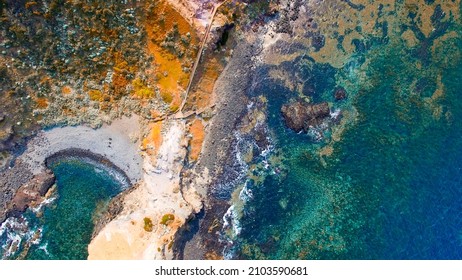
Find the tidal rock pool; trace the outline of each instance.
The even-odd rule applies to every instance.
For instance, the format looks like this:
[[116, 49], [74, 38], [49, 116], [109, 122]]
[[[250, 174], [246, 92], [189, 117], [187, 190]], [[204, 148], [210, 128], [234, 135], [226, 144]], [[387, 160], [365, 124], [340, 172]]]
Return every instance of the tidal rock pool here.
[[8, 219], [0, 228], [0, 241], [1, 247], [0, 252], [3, 259], [86, 259], [88, 255], [87, 247], [91, 240], [95, 223], [99, 216], [107, 207], [111, 198], [118, 194], [128, 186], [128, 182], [120, 179], [123, 176], [105, 165], [84, 157], [65, 157], [52, 160], [48, 165], [56, 177], [56, 186], [52, 189], [51, 194], [40, 206], [28, 209], [21, 217]]

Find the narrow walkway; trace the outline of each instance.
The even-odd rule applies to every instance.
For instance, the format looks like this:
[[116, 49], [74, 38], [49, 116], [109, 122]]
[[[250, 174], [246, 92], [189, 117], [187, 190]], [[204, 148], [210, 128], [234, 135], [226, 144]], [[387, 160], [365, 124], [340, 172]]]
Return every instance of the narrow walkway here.
[[210, 21], [207, 27], [207, 29], [201, 44], [201, 46], [198, 52], [197, 57], [192, 70], [188, 84], [186, 91], [185, 96], [178, 112], [181, 116], [182, 115], [182, 111], [186, 103], [195, 75], [195, 73], [200, 62], [200, 60], [202, 56], [203, 50], [207, 41], [213, 22], [216, 13], [221, 6], [229, 0], [225, 0], [213, 8]]

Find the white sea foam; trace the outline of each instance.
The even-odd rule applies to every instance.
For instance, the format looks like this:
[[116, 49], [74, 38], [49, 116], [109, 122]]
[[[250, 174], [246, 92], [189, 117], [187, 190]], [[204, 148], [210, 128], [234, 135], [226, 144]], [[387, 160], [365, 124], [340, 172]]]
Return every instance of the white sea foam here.
[[28, 219], [11, 217], [4, 221], [0, 226], [0, 239], [2, 243], [1, 247], [2, 251], [2, 259], [7, 259], [17, 253], [21, 248], [22, 244], [31, 240], [35, 233], [35, 231], [29, 229], [29, 222], [26, 220]]
[[271, 152], [273, 150], [273, 146], [272, 145], [268, 145], [261, 153], [260, 156], [261, 154], [261, 156], [266, 158]]
[[30, 210], [35, 213], [37, 213], [41, 212], [42, 208], [45, 206], [49, 205], [55, 201], [58, 197], [57, 194], [55, 194], [45, 199], [39, 204], [35, 207], [30, 207]]
[[238, 212], [237, 214], [235, 205], [232, 205], [227, 211], [223, 217], [223, 228], [227, 228], [231, 226], [233, 230], [233, 233], [236, 237], [240, 234], [242, 229], [240, 225]]
[[223, 252], [223, 256], [224, 260], [229, 260], [233, 259], [235, 253], [234, 250], [233, 250], [229, 248], [225, 248]]
[[[16, 255], [27, 246], [40, 244], [43, 234], [43, 226], [33, 226], [25, 215], [21, 215], [20, 217], [11, 217], [5, 220], [5, 222], [0, 225], [0, 238], [1, 248], [0, 253], [3, 259], [7, 259]], [[56, 193], [41, 202], [40, 204], [35, 207], [31, 207], [29, 208], [32, 213], [36, 214], [41, 212], [43, 207], [52, 204], [58, 197]]]
[[253, 199], [253, 194], [252, 190], [247, 187], [247, 186], [248, 185], [244, 186], [240, 192], [239, 197], [242, 201], [247, 202], [252, 199]]
[[46, 242], [46, 243], [38, 247], [38, 249], [42, 250], [48, 255], [50, 255], [47, 249], [48, 245], [48, 242]]
[[[240, 147], [245, 146], [245, 141], [247, 141], [239, 132], [235, 132], [236, 145], [234, 145], [232, 154], [234, 154], [240, 170], [239, 176], [231, 182], [227, 182], [226, 185], [222, 185], [222, 189], [225, 186], [233, 190], [238, 184], [244, 184], [244, 186], [239, 193], [239, 200], [233, 202], [223, 217], [223, 230], [230, 229], [232, 230], [231, 234], [225, 234], [225, 238], [227, 243], [224, 248], [223, 253], [224, 259], [232, 259], [234, 256], [236, 248], [235, 243], [242, 230], [242, 226], [240, 220], [242, 216], [245, 204], [255, 198], [251, 188], [248, 184], [248, 180], [242, 180], [245, 178], [249, 168], [242, 155]], [[273, 140], [267, 136], [268, 145], [262, 149], [258, 156], [264, 168], [268, 170], [271, 169], [270, 156], [274, 149]], [[254, 141], [253, 145], [261, 148]], [[266, 126], [262, 128], [267, 132]], [[257, 123], [257, 125], [263, 125], [263, 123]]]
[[236, 170], [236, 176], [227, 182], [223, 182], [216, 187], [217, 193], [222, 193], [226, 194], [225, 196], [229, 195], [233, 191], [237, 185], [241, 184], [247, 173], [249, 168], [248, 165], [243, 158], [240, 148], [245, 140], [239, 132], [235, 132], [234, 135], [236, 142], [233, 146], [233, 150], [230, 154], [232, 157], [234, 154], [234, 158]]
[[336, 109], [334, 112], [330, 112], [330, 115], [331, 119], [336, 120], [340, 115], [341, 111], [340, 109]]

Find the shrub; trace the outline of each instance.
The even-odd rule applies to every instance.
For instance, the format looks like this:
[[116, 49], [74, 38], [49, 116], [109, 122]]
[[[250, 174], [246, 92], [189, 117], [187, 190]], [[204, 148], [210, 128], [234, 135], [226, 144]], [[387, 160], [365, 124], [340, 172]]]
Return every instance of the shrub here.
[[162, 218], [160, 224], [165, 225], [169, 224], [169, 223], [175, 219], [175, 216], [172, 214], [165, 214]]
[[147, 217], [145, 217], [144, 220], [144, 227], [145, 231], [150, 232], [152, 232], [153, 228], [153, 224], [151, 219]]

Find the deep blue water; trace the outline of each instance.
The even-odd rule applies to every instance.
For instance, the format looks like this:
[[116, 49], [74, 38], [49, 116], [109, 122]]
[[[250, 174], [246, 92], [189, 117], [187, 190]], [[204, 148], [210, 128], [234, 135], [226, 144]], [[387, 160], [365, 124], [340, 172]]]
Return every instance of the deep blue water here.
[[[407, 49], [404, 45], [381, 42], [370, 51], [363, 51], [352, 59], [355, 63], [336, 70], [310, 61], [292, 63], [313, 85], [316, 92], [315, 101], [328, 101], [335, 108], [348, 111], [355, 107], [358, 113], [357, 120], [347, 125], [341, 139], [333, 145], [334, 154], [321, 160], [317, 151], [329, 142], [329, 134], [322, 142], [314, 142], [306, 135], [293, 133], [284, 126], [280, 112], [281, 105], [297, 95], [276, 82], [260, 84], [254, 91], [265, 94], [268, 100], [268, 123], [275, 142], [275, 154], [282, 154], [287, 175], [266, 175], [264, 184], [250, 184], [254, 199], [246, 203], [241, 221], [242, 233], [236, 238], [235, 257], [253, 259], [462, 259], [462, 114], [462, 103], [460, 99], [462, 64], [461, 58], [462, 40], [460, 35], [434, 56], [420, 51], [417, 56], [415, 49]], [[357, 84], [349, 88], [348, 100], [338, 104], [332, 100], [333, 88], [336, 84], [335, 75], [342, 77], [359, 68], [366, 61], [370, 62], [366, 72], [368, 85]], [[438, 85], [438, 74], [441, 78], [443, 95], [435, 100], [429, 100]], [[425, 64], [425, 71], [415, 66], [419, 62]]]

